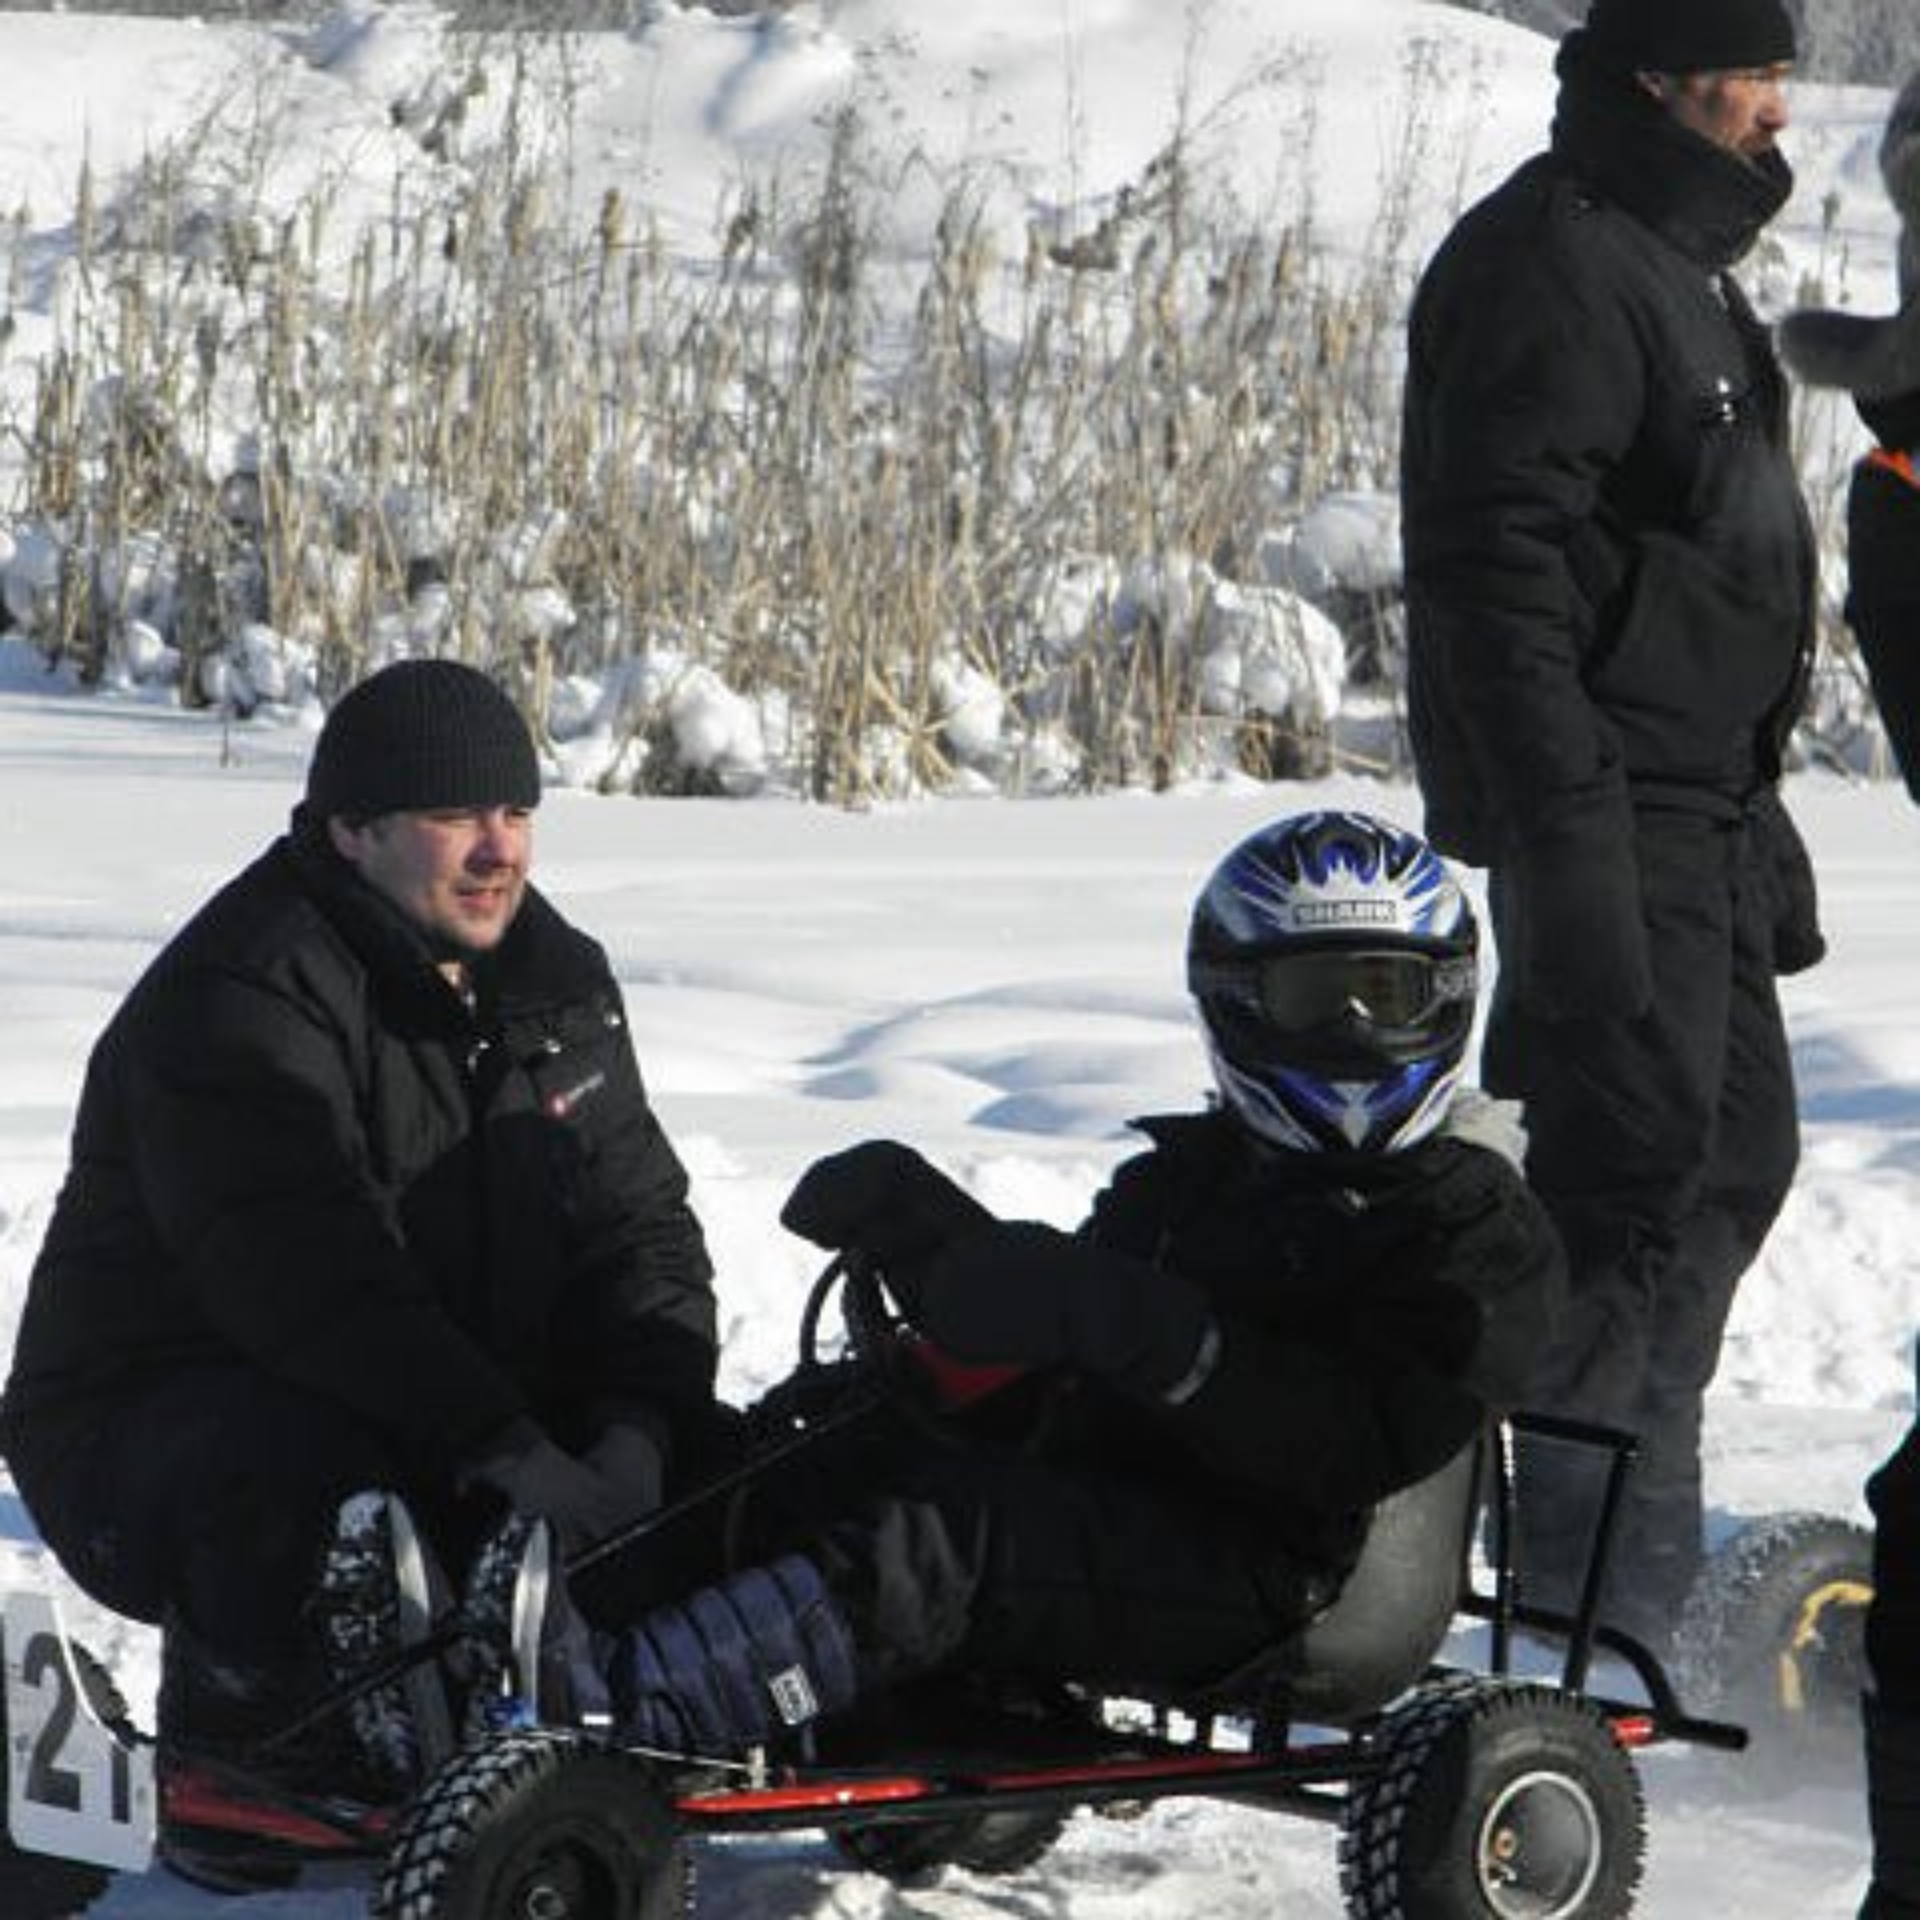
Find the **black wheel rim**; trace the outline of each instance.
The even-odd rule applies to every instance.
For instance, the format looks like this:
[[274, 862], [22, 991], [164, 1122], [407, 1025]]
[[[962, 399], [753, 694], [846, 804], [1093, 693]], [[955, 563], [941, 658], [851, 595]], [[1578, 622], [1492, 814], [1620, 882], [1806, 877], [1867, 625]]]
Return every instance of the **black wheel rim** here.
[[543, 1848], [514, 1879], [500, 1912], [503, 1920], [622, 1920], [624, 1909], [619, 1896], [619, 1875], [598, 1850], [584, 1840], [557, 1841]]
[[1521, 1775], [1507, 1783], [1488, 1809], [1477, 1834], [1475, 1866], [1482, 1898], [1497, 1920], [1570, 1920], [1580, 1912], [1600, 1876], [1604, 1837], [1602, 1819], [1592, 1794], [1578, 1781], [1561, 1772], [1542, 1770]]

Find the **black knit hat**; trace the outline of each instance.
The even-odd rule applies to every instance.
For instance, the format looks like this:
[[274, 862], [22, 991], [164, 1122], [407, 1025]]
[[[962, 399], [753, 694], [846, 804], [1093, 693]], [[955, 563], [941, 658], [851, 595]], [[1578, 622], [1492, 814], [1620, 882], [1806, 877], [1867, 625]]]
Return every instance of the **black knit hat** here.
[[1795, 60], [1796, 38], [1792, 19], [1782, 0], [1590, 0], [1587, 27], [1594, 47], [1628, 69], [1676, 74], [1761, 68]]
[[522, 716], [507, 695], [481, 672], [450, 660], [420, 659], [392, 663], [351, 688], [331, 709], [318, 737], [307, 778], [306, 805], [318, 819], [341, 815], [370, 818], [395, 811], [477, 806], [534, 807], [540, 799], [540, 768], [532, 740]]

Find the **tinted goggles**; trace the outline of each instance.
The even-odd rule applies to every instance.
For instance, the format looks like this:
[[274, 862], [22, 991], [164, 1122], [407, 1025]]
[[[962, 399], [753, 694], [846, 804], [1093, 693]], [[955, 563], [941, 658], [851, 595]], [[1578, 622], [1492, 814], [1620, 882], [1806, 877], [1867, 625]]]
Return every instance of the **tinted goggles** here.
[[1321, 949], [1258, 956], [1236, 964], [1209, 963], [1195, 968], [1197, 991], [1226, 993], [1273, 1028], [1283, 1032], [1310, 1032], [1355, 1017], [1380, 1030], [1421, 1028], [1451, 1006], [1472, 1001], [1477, 991], [1477, 967], [1472, 955], [1439, 956], [1420, 952]]

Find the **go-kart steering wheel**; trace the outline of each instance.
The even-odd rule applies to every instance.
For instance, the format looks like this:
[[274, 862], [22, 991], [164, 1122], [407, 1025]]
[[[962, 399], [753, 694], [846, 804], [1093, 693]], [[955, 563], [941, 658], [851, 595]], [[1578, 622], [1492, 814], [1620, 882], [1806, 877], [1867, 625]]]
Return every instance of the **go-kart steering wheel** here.
[[837, 1253], [813, 1285], [803, 1311], [799, 1339], [802, 1374], [829, 1366], [819, 1353], [820, 1324], [827, 1302], [838, 1286], [847, 1345], [844, 1363], [871, 1375], [887, 1398], [910, 1414], [925, 1420], [956, 1411], [1025, 1375], [1027, 1368], [1011, 1364], [974, 1364], [953, 1359], [915, 1327], [890, 1296], [880, 1263], [858, 1248]]
[[847, 1358], [880, 1371], [889, 1368], [898, 1355], [907, 1323], [886, 1294], [880, 1268], [873, 1258], [855, 1247], [837, 1253], [812, 1285], [803, 1310], [799, 1332], [801, 1366], [811, 1368], [829, 1364], [820, 1353], [820, 1329], [827, 1302], [839, 1289]]
[[[857, 1248], [837, 1252], [810, 1286], [798, 1326], [798, 1363], [793, 1373], [762, 1397], [755, 1410], [772, 1433], [787, 1434], [814, 1424], [825, 1410], [885, 1403], [918, 1422], [931, 1418], [939, 1395], [927, 1367], [928, 1348], [887, 1293], [879, 1263]], [[823, 1332], [828, 1305], [838, 1295], [844, 1339], [836, 1349], [826, 1352]]]

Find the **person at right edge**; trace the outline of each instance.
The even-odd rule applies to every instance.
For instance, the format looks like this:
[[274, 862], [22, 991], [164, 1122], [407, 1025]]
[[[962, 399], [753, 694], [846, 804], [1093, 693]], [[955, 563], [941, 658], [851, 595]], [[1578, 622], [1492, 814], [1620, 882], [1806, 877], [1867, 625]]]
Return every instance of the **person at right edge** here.
[[[1526, 1404], [1628, 1430], [1639, 1440], [1600, 1604], [1603, 1622], [1665, 1652], [1703, 1559], [1702, 1411], [1736, 1290], [1786, 1196], [1799, 1156], [1795, 1088], [1775, 979], [1822, 955], [1810, 863], [1779, 798], [1783, 755], [1802, 703], [1812, 655], [1816, 551], [1788, 446], [1786, 387], [1767, 333], [1731, 272], [1790, 194], [1792, 173], [1778, 149], [1795, 30], [1781, 0], [1592, 0], [1584, 25], [1560, 41], [1551, 144], [1462, 217], [1427, 267], [1411, 313], [1402, 474], [1411, 734], [1432, 844], [1486, 870], [1499, 965], [1481, 1067], [1488, 1090], [1525, 1104], [1529, 1176], [1567, 1243], [1572, 1291], [1568, 1317], [1536, 1369]], [[1517, 1544], [1526, 1600], [1563, 1612], [1575, 1605], [1590, 1558], [1601, 1461], [1580, 1449], [1537, 1439], [1521, 1453]]]
[[[1915, 800], [1920, 802], [1920, 73], [1896, 96], [1878, 154], [1883, 178], [1902, 221], [1899, 261], [1900, 309], [1883, 319], [1815, 308], [1792, 314], [1781, 324], [1780, 349], [1793, 373], [1812, 385], [1848, 390], [1876, 444], [1855, 466], [1849, 491], [1847, 612], [1896, 761]], [[1874, 1591], [1866, 1626], [1867, 1687], [1863, 1707], [1873, 1874], [1860, 1920], [1920, 1920], [1920, 1422], [1868, 1482], [1867, 1497], [1875, 1519]]]

